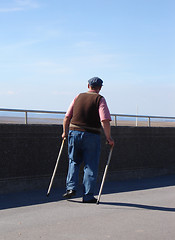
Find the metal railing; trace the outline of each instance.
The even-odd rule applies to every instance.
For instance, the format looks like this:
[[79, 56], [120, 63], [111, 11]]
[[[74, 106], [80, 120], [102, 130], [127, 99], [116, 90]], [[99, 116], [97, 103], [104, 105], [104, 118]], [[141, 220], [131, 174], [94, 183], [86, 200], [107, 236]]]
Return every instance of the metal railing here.
[[[168, 120], [173, 122], [175, 127], [175, 117], [159, 116], [138, 115], [133, 115], [119, 114], [111, 114], [112, 121], [114, 126], [120, 126], [122, 121], [126, 123], [127, 126], [127, 123], [125, 122], [132, 122], [132, 125], [134, 122], [134, 126], [139, 126], [139, 122], [138, 119], [146, 119], [147, 124], [146, 125], [146, 126], [151, 127], [152, 120], [158, 119], [166, 121], [168, 121]], [[39, 110], [35, 110], [11, 109], [0, 108], [0, 112], [9, 112], [24, 113], [24, 116], [25, 124], [28, 124], [29, 116], [28, 118], [28, 113], [45, 114], [52, 114], [65, 115], [66, 112], [62, 111], [51, 111]], [[133, 120], [124, 121], [126, 120], [119, 120], [119, 118], [129, 119], [133, 118], [134, 119], [135, 117], [135, 120], [131, 121]], [[58, 118], [59, 120], [59, 117]]]
[[59, 111], [53, 111], [37, 110], [30, 110], [14, 109], [6, 109], [0, 108], [0, 112], [13, 112], [24, 113], [25, 115], [25, 124], [28, 124], [28, 113], [36, 113], [51, 114], [59, 114], [57, 115], [61, 114], [65, 114], [67, 112]]
[[134, 115], [118, 114], [111, 114], [112, 117], [114, 117], [114, 126], [118, 126], [118, 118], [120, 117], [129, 118], [133, 118], [137, 119], [135, 121], [135, 126], [136, 126], [140, 125], [138, 124], [138, 120], [139, 118], [146, 119], [147, 119], [147, 126], [150, 127], [151, 127], [151, 120], [153, 119], [168, 120], [172, 121], [173, 119], [175, 122], [175, 117], [160, 116], [156, 116], [140, 115]]

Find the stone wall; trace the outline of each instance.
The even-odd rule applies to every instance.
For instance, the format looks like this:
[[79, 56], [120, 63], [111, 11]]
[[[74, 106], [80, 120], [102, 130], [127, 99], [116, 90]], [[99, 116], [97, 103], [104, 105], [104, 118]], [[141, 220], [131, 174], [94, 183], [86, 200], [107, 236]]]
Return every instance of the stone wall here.
[[[62, 125], [40, 125], [0, 124], [0, 193], [5, 193], [13, 191], [19, 191], [28, 189], [47, 188], [54, 169], [61, 143]], [[112, 135], [116, 143], [112, 156], [106, 179], [106, 181], [113, 180], [119, 180], [149, 177], [160, 175], [171, 174], [175, 172], [175, 128], [123, 127], [112, 127]], [[53, 187], [55, 186], [64, 187], [68, 164], [67, 149], [67, 142], [66, 140], [59, 163]], [[105, 144], [105, 138], [102, 134], [102, 141], [101, 158], [99, 168], [99, 176], [98, 180], [100, 181], [105, 167], [109, 152], [109, 146]], [[80, 172], [81, 177], [83, 166]]]

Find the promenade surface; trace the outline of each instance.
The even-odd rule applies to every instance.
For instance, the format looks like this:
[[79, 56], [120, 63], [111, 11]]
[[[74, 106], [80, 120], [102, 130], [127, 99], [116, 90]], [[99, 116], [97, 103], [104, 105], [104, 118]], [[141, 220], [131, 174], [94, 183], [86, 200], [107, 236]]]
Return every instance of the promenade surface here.
[[175, 176], [170, 176], [158, 177], [150, 179], [146, 179], [118, 182], [106, 182], [104, 186], [103, 193], [101, 197], [101, 201], [99, 205], [93, 204], [85, 204], [81, 203], [81, 188], [78, 192], [78, 197], [68, 201], [61, 199], [65, 189], [52, 189], [49, 198], [46, 197], [47, 189], [43, 190], [18, 193], [0, 196], [0, 240], [29, 240], [57, 240], [109, 240], [107, 239], [118, 240], [171, 240], [175, 239]]

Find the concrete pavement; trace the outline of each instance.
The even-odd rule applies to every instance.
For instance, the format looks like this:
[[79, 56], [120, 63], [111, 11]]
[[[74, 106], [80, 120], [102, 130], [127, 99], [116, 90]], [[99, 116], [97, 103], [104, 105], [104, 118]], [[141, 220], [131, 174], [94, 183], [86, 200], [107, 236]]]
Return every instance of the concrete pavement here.
[[0, 196], [0, 239], [3, 240], [37, 240], [41, 239], [46, 240], [67, 240], [71, 239], [76, 240], [104, 240], [108, 239], [117, 240], [171, 240], [175, 239], [175, 175], [147, 179], [117, 182], [105, 182], [102, 197], [99, 205], [93, 204], [85, 204], [81, 203], [81, 188], [77, 197], [71, 200], [62, 200], [61, 196], [64, 192], [64, 189], [52, 189], [49, 198], [46, 197], [47, 189], [43, 190], [18, 193]]

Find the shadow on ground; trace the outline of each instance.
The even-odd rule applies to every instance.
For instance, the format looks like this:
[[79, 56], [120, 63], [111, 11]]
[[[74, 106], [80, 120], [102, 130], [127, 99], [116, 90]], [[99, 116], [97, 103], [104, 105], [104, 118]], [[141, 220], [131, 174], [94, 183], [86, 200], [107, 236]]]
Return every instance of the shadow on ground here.
[[[151, 210], [162, 211], [171, 212], [175, 212], [175, 208], [164, 207], [158, 206], [147, 205], [139, 204], [128, 203], [120, 202], [106, 202], [100, 201], [99, 205], [106, 205], [110, 206], [123, 207], [133, 208], [144, 209]], [[78, 200], [71, 199], [67, 201], [71, 202], [81, 204], [82, 202]]]
[[[28, 191], [17, 193], [2, 195], [0, 195], [0, 210], [28, 206], [42, 204], [52, 202], [56, 202], [62, 200], [62, 195], [65, 190], [63, 189], [52, 189], [48, 198], [46, 195], [47, 189], [43, 190], [33, 191]], [[169, 176], [164, 176], [146, 179], [129, 180], [125, 181], [113, 182], [105, 182], [103, 189], [102, 194], [108, 194], [115, 193], [132, 191], [136, 191], [155, 188], [166, 187], [175, 185], [175, 175], [171, 175]], [[175, 212], [175, 208], [170, 208], [154, 206], [150, 206], [137, 204], [128, 203], [112, 202], [100, 202], [100, 204], [106, 205], [110, 205], [130, 207], [134, 207], [148, 209], [152, 210], [167, 211], [171, 211]], [[81, 188], [77, 193], [77, 197], [81, 197]], [[72, 201], [76, 202], [80, 203], [80, 201], [72, 200]], [[100, 185], [98, 185], [97, 193], [98, 195], [98, 190]]]
[[107, 205], [124, 207], [135, 208], [144, 209], [151, 210], [171, 212], [175, 212], [175, 208], [164, 207], [158, 206], [147, 205], [139, 204], [127, 203], [115, 202], [117, 203], [113, 202], [102, 202], [99, 204]]

